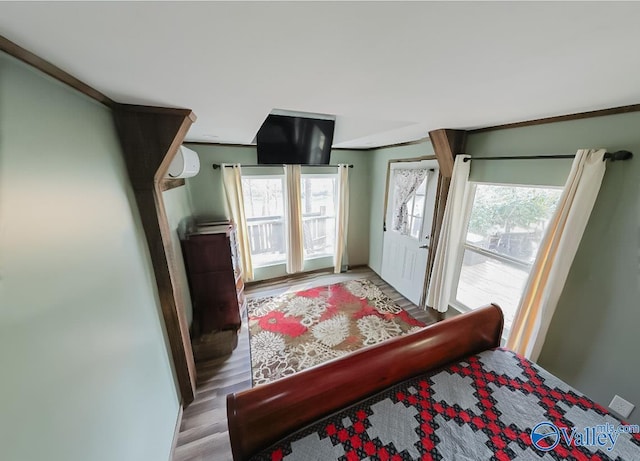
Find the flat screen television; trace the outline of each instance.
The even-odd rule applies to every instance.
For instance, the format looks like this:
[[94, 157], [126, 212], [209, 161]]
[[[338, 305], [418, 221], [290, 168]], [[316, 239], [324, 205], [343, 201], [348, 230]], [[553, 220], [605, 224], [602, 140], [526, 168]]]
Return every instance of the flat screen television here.
[[263, 123], [257, 134], [257, 156], [258, 164], [290, 164], [313, 165], [329, 164], [335, 124], [335, 120], [294, 116], [270, 114]]

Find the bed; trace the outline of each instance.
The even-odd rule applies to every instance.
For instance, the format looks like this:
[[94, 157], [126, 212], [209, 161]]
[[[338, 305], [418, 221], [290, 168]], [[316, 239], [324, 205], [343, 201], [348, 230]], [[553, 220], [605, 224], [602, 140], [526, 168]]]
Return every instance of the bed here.
[[374, 460], [439, 459], [450, 460], [513, 459], [640, 460], [640, 436], [632, 426], [620, 427], [621, 421], [568, 385], [523, 357], [499, 347], [504, 318], [499, 307], [492, 305], [435, 324], [413, 334], [392, 339], [271, 383], [226, 396], [229, 431], [234, 460]]

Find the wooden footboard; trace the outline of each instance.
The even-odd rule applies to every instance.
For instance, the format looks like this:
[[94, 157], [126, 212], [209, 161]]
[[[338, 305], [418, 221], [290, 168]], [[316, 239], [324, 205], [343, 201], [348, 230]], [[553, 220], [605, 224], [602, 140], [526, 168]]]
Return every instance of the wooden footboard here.
[[309, 424], [397, 383], [473, 354], [499, 346], [503, 325], [502, 311], [494, 304], [429, 326], [413, 334], [392, 339], [284, 378], [243, 392], [227, 395], [227, 411], [230, 437], [234, 461], [246, 460], [284, 437]]

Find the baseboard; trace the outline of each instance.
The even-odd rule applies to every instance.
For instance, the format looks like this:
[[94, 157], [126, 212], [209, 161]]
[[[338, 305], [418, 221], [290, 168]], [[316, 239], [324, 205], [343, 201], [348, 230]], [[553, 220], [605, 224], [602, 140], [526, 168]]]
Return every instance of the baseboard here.
[[358, 264], [356, 265], [349, 265], [347, 266], [348, 270], [353, 270], [365, 268], [371, 268], [367, 265], [369, 264]]
[[179, 434], [182, 420], [183, 412], [183, 408], [182, 404], [180, 404], [176, 422], [172, 444], [171, 448], [169, 461], [171, 461], [174, 459], [174, 455], [177, 444]]
[[260, 284], [264, 282], [280, 282], [288, 280], [294, 280], [305, 277], [312, 274], [325, 273], [333, 273], [333, 267], [328, 267], [326, 268], [321, 268], [308, 271], [301, 272], [274, 277], [255, 281], [248, 282], [244, 285], [247, 287], [251, 287], [257, 284]]
[[[334, 274], [334, 269], [332, 265], [331, 267], [321, 268], [297, 273], [274, 277], [266, 279], [259, 280], [247, 282], [245, 284], [246, 287], [251, 287], [255, 285], [260, 284], [264, 282], [273, 282], [275, 283], [290, 280], [295, 280], [299, 278], [303, 278], [309, 275], [324, 273], [330, 274]], [[369, 267], [368, 264], [359, 264], [355, 265], [347, 265], [347, 271]]]

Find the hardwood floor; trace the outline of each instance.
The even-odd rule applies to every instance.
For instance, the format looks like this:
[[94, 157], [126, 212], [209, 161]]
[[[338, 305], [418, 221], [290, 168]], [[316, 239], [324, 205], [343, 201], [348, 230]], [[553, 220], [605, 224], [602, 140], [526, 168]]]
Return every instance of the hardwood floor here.
[[[230, 356], [197, 363], [198, 378], [195, 400], [184, 412], [173, 461], [232, 461], [226, 417], [226, 394], [251, 388], [251, 373], [249, 349], [249, 338], [246, 319], [243, 319], [237, 347]], [[297, 291], [316, 286], [338, 283], [349, 280], [365, 278], [369, 279], [395, 302], [417, 319], [427, 324], [435, 323], [436, 319], [434, 315], [417, 307], [397, 292], [369, 268], [361, 268], [343, 274], [317, 273], [289, 277], [285, 279], [248, 284], [245, 290], [247, 297], [254, 298], [277, 295], [289, 291]]]

